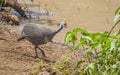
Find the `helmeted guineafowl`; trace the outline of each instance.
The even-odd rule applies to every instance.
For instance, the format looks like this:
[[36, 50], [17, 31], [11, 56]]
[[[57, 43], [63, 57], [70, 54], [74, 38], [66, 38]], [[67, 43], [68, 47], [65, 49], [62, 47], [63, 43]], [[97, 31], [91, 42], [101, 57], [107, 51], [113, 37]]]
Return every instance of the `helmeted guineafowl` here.
[[48, 42], [52, 42], [53, 37], [60, 31], [65, 27], [66, 27], [66, 22], [64, 21], [62, 22], [61, 22], [58, 30], [53, 30], [47, 26], [38, 24], [33, 24], [35, 23], [28, 24], [24, 26], [22, 31], [21, 34], [17, 40], [18, 41], [25, 39], [32, 43], [34, 46], [35, 44], [35, 55], [36, 53], [35, 58], [38, 58], [37, 49], [38, 47], [38, 50], [39, 48], [42, 53], [42, 56], [46, 56], [45, 55], [44, 51], [40, 48], [38, 46], [38, 45], [45, 44]]

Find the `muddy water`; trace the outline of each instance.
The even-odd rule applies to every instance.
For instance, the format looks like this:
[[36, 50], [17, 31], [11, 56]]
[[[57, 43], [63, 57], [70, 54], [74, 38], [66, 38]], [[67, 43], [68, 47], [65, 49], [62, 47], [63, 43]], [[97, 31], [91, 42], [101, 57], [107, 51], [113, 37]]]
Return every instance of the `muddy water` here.
[[[34, 4], [40, 4], [41, 8], [41, 9], [45, 9], [44, 8], [49, 10], [50, 11], [54, 12], [54, 16], [52, 17], [50, 17], [50, 19], [56, 21], [57, 23], [61, 22], [64, 18], [67, 20], [68, 27], [64, 29], [59, 33], [55, 36], [54, 40], [61, 41], [63, 41], [65, 33], [70, 30], [77, 27], [83, 28], [91, 32], [104, 31], [109, 30], [111, 27], [113, 23], [112, 21], [114, 16], [114, 10], [118, 7], [120, 6], [120, 0], [34, 0], [34, 3], [31, 4]], [[32, 7], [34, 8], [30, 8], [29, 10], [37, 11], [39, 9], [38, 7], [36, 8]], [[57, 29], [57, 25], [54, 24], [50, 26], [52, 27], [50, 28]], [[23, 0], [27, 3], [30, 4], [32, 3], [29, 1], [31, 0]], [[47, 4], [46, 6], [44, 5]], [[23, 3], [22, 1], [21, 3]], [[117, 27], [116, 29], [118, 29]]]

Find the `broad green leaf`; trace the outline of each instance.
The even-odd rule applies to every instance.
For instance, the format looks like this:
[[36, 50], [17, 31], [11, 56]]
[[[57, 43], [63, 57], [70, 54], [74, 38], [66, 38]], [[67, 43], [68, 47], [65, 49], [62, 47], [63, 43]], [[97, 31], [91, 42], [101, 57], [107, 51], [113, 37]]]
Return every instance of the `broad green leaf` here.
[[110, 50], [111, 50], [115, 49], [116, 45], [116, 40], [113, 40], [111, 43], [111, 45]]
[[116, 25], [120, 19], [120, 14], [119, 14], [115, 15], [115, 16], [113, 20], [114, 25]]
[[88, 33], [86, 30], [79, 28], [75, 28], [73, 31], [77, 32]]
[[95, 63], [91, 63], [88, 65], [90, 69], [91, 68], [93, 71], [94, 69], [95, 65], [94, 67]]
[[116, 12], [115, 10], [115, 15], [120, 14], [120, 6], [119, 8], [117, 8]]
[[85, 40], [90, 40], [91, 42], [92, 38], [88, 36], [83, 36], [81, 37], [87, 39]]
[[86, 33], [88, 32], [83, 29], [79, 28], [76, 28], [74, 29], [73, 30], [66, 33], [64, 40], [65, 43], [67, 44], [71, 43], [75, 46], [76, 41], [78, 40], [77, 37], [78, 32], [85, 33]]
[[116, 69], [117, 67], [117, 65], [115, 64], [111, 66], [113, 67], [111, 68]]
[[70, 38], [71, 38], [72, 32], [70, 31], [66, 33], [64, 40], [64, 41], [67, 45]]
[[120, 19], [120, 6], [115, 12], [115, 16], [113, 21], [114, 25], [117, 24], [117, 23]]

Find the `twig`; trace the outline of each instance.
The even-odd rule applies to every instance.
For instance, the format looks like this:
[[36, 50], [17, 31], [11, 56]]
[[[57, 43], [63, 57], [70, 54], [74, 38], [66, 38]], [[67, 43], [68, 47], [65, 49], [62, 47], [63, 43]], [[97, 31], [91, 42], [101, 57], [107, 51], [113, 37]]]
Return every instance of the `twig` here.
[[108, 38], [113, 30], [120, 21], [119, 19], [110, 30], [107, 36], [107, 38]]
[[0, 39], [1, 40], [9, 41], [7, 39], [1, 38]]

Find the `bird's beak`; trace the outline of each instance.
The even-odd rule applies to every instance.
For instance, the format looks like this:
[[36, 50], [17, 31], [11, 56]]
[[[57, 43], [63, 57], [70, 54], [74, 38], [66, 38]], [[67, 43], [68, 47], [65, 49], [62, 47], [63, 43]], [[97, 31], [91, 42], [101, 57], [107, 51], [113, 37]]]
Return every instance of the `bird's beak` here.
[[65, 20], [61, 23], [63, 23], [65, 28], [67, 28], [67, 26], [66, 19], [63, 19]]
[[64, 23], [64, 27], [67, 28], [67, 24], [65, 20]]
[[67, 28], [67, 25], [65, 23], [64, 27]]

